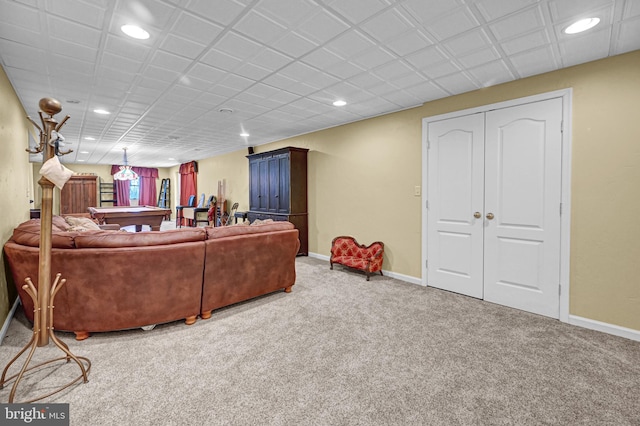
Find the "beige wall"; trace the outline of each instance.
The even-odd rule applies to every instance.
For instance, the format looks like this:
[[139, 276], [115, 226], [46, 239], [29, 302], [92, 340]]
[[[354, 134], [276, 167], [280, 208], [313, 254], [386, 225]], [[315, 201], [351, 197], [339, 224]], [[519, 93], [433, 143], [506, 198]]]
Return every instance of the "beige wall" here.
[[[422, 107], [309, 134], [258, 147], [259, 152], [287, 145], [309, 148], [309, 172], [310, 252], [329, 255], [331, 238], [343, 234], [354, 235], [362, 244], [381, 239], [385, 244], [385, 269], [413, 277], [421, 277], [421, 198], [413, 195], [414, 187], [421, 184], [421, 120], [425, 117], [566, 88], [573, 88], [572, 184], [570, 314], [625, 327], [640, 331], [640, 182], [640, 122], [638, 110], [640, 95], [640, 50], [627, 54], [427, 103]], [[237, 163], [237, 168], [247, 167], [244, 160]]]
[[[289, 145], [309, 148], [309, 248], [311, 252], [329, 256], [331, 238], [343, 234], [353, 235], [361, 242], [384, 241], [386, 250], [384, 269], [411, 277], [421, 278], [421, 197], [414, 196], [414, 187], [421, 185], [422, 173], [421, 149], [421, 120], [425, 117], [566, 88], [573, 87], [573, 137], [570, 314], [625, 327], [640, 331], [640, 243], [640, 188], [640, 122], [637, 111], [637, 102], [640, 97], [640, 50], [623, 55], [427, 103], [420, 107], [256, 147], [256, 153]], [[226, 179], [228, 200], [240, 202], [240, 211], [248, 208], [248, 164], [244, 150], [199, 161], [198, 192], [208, 195], [217, 192], [217, 180]], [[17, 207], [13, 220], [0, 219], [9, 229], [28, 215], [28, 199], [24, 197], [23, 208]], [[165, 170], [172, 183], [172, 198], [178, 193], [175, 180], [176, 167]], [[3, 158], [6, 145], [0, 145]]]
[[[0, 158], [2, 162], [0, 166], [0, 196], [2, 200], [2, 209], [0, 215], [0, 241], [4, 244], [10, 237], [15, 226], [20, 223], [29, 219], [30, 200], [34, 199], [32, 180], [32, 168], [28, 160], [28, 154], [25, 150], [28, 146], [28, 130], [31, 125], [26, 119], [26, 113], [15, 93], [2, 68], [0, 67], [0, 128]], [[16, 297], [15, 287], [5, 272], [4, 268], [0, 268], [0, 323], [3, 323]]]

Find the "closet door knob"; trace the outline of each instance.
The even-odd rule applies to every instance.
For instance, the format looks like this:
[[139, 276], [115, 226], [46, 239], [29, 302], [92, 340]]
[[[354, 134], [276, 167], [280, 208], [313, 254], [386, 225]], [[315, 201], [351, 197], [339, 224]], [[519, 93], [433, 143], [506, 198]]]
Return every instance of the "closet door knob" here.
[[488, 220], [492, 220], [494, 218], [494, 214], [492, 213], [488, 213], [486, 216], [486, 217]]
[[475, 212], [473, 216], [478, 219], [479, 218], [481, 217], [481, 213], [479, 212]]

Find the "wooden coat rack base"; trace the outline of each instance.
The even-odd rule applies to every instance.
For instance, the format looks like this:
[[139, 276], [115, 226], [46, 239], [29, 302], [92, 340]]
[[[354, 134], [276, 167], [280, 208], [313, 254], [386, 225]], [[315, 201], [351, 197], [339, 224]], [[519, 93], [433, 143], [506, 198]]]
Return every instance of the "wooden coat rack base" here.
[[[38, 298], [38, 291], [33, 284], [30, 278], [25, 279], [26, 284], [22, 287], [27, 292], [34, 302], [34, 322], [32, 338], [14, 358], [6, 365], [0, 378], [0, 389], [3, 389], [5, 385], [15, 379], [9, 397], [9, 403], [13, 403], [18, 386], [26, 373], [48, 365], [58, 361], [63, 361], [68, 362], [72, 360], [76, 362], [81, 371], [80, 375], [70, 382], [46, 394], [27, 400], [20, 403], [31, 403], [45, 398], [55, 394], [69, 387], [82, 379], [84, 383], [88, 383], [88, 374], [92, 365], [88, 358], [75, 356], [69, 349], [67, 345], [56, 337], [54, 333], [53, 320], [53, 314], [55, 294], [66, 283], [66, 279], [61, 279], [61, 274], [57, 274], [56, 278], [51, 288], [50, 301], [48, 308], [49, 312], [45, 326], [49, 337], [59, 349], [65, 353], [65, 356], [49, 360], [33, 366], [29, 367], [31, 361], [35, 351], [39, 345], [38, 338], [42, 329], [40, 322], [40, 309], [37, 304]], [[25, 362], [19, 373], [6, 378], [9, 368], [30, 348]]]

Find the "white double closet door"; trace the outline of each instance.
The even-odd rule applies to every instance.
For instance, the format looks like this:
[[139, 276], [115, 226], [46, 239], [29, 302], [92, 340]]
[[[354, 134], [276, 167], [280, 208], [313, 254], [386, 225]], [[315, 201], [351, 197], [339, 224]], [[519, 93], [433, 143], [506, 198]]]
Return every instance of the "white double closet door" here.
[[557, 98], [428, 123], [428, 138], [427, 285], [483, 299], [492, 302], [555, 318], [559, 318], [562, 135], [562, 99]]

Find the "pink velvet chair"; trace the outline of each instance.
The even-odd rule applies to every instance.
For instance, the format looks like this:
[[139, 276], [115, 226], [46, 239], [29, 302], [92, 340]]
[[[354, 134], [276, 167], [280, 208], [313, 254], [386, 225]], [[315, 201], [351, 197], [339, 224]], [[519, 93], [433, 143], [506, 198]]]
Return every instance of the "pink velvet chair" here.
[[382, 275], [382, 269], [384, 250], [384, 244], [378, 241], [367, 246], [359, 244], [353, 237], [347, 236], [340, 236], [333, 239], [331, 247], [330, 267], [333, 271], [333, 264], [336, 263], [365, 272], [368, 282], [372, 273], [378, 272]]

